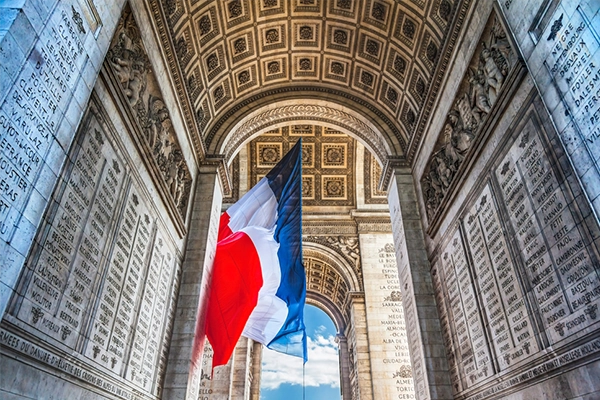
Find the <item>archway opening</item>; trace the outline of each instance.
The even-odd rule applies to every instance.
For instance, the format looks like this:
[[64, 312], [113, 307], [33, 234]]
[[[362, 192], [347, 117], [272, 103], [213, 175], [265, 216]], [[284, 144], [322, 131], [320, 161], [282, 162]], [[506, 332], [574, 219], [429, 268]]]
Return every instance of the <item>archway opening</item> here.
[[341, 399], [338, 343], [336, 339], [337, 329], [332, 319], [318, 307], [307, 304], [304, 311], [308, 346], [308, 360], [303, 369], [303, 359], [292, 357], [264, 348], [263, 348], [260, 396], [260, 400], [278, 400], [301, 399], [305, 389], [305, 398], [320, 400]]
[[[396, 265], [391, 222], [387, 201], [387, 192], [380, 190], [377, 184], [382, 178], [381, 160], [357, 137], [324, 122], [317, 126], [303, 119], [290, 121], [283, 125], [270, 125], [247, 130], [251, 135], [241, 135], [239, 141], [229, 142], [230, 152], [225, 157], [232, 190], [223, 196], [222, 208], [226, 209], [261, 180], [294, 144], [302, 137], [303, 256], [307, 281], [307, 303], [324, 310], [333, 320], [335, 327], [330, 334], [311, 338], [309, 348], [335, 343], [335, 352], [317, 351], [318, 356], [330, 354], [329, 364], [309, 353], [306, 378], [306, 398], [341, 398], [345, 400], [361, 397], [384, 398], [413, 391], [411, 370]], [[274, 354], [275, 363], [269, 367], [269, 352], [263, 353], [262, 346], [242, 337], [229, 364], [217, 369], [210, 383], [208, 377], [200, 383], [207, 394], [230, 393], [250, 390], [251, 400], [303, 398], [302, 360]], [[313, 390], [324, 386], [332, 389], [321, 397]], [[204, 355], [203, 364], [209, 365], [210, 348]], [[335, 383], [326, 378], [333, 372], [337, 378]], [[397, 376], [406, 376], [399, 384]], [[315, 379], [310, 374], [317, 371]]]

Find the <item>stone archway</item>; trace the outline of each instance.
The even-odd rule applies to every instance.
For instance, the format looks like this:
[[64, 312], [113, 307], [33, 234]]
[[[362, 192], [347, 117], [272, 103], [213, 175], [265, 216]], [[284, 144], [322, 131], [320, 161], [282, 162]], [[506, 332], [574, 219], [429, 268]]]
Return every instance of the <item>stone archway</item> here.
[[[345, 399], [358, 397], [381, 399], [413, 392], [412, 370], [408, 352], [408, 343], [402, 308], [402, 300], [396, 267], [392, 232], [394, 228], [385, 209], [385, 204], [351, 215], [339, 214], [337, 220], [321, 221], [314, 215], [307, 220], [307, 229], [304, 233], [304, 254], [307, 272], [307, 297], [309, 303], [317, 304], [336, 321], [340, 346], [340, 365], [342, 392]], [[236, 368], [234, 364], [228, 368], [226, 382], [236, 372]], [[248, 354], [247, 344], [237, 349], [244, 355]], [[256, 159], [247, 159], [248, 165], [254, 165]], [[253, 370], [259, 369], [254, 356]], [[251, 390], [255, 394], [255, 383]], [[271, 127], [262, 129], [271, 131]], [[224, 383], [225, 390], [229, 385]]]
[[382, 134], [381, 129], [363, 115], [346, 107], [330, 101], [317, 100], [307, 101], [292, 100], [282, 101], [269, 104], [244, 116], [232, 128], [230, 134], [220, 141], [219, 153], [223, 153], [229, 162], [243, 144], [267, 130], [293, 123], [301, 124], [303, 123], [318, 124], [336, 129], [358, 140], [376, 157], [379, 163], [383, 164], [390, 155], [402, 155], [402, 148], [394, 148], [394, 142], [388, 137]]
[[[339, 346], [339, 366], [342, 400], [351, 399], [357, 385], [356, 379], [351, 379], [359, 374], [352, 361], [355, 357], [348, 348], [348, 334], [352, 335], [351, 343], [355, 343], [357, 339], [355, 333], [353, 316], [349, 309], [350, 305], [346, 300], [350, 293], [360, 293], [361, 283], [359, 278], [345, 260], [329, 248], [310, 242], [304, 242], [304, 260], [307, 278], [307, 304], [317, 305], [331, 317], [337, 328], [337, 338]], [[359, 335], [358, 342], [366, 341], [366, 337]], [[370, 383], [370, 377], [365, 377]]]

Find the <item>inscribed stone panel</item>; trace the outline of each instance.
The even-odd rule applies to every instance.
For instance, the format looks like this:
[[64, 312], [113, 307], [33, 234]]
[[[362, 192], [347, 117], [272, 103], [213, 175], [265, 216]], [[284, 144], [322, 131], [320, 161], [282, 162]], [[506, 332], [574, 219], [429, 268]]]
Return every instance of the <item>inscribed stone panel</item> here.
[[450, 314], [453, 321], [453, 338], [445, 340], [453, 342], [456, 346], [451, 350], [458, 358], [461, 368], [462, 379], [461, 386], [467, 388], [485, 379], [494, 373], [494, 368], [479, 310], [477, 298], [465, 252], [460, 230], [456, 229], [449, 242], [444, 248], [439, 265], [439, 270], [442, 274], [442, 279], [446, 294], [449, 308], [444, 314]]
[[559, 127], [561, 140], [565, 146], [577, 173], [598, 215], [600, 211], [600, 90], [598, 84], [600, 77], [600, 44], [598, 28], [589, 21], [595, 16], [586, 14], [580, 5], [571, 13], [566, 14], [564, 6], [555, 8], [551, 21], [547, 26], [535, 54], [538, 59], [543, 61], [545, 67], [537, 74], [536, 79], [542, 95], [549, 105], [555, 124]]
[[[585, 356], [598, 357], [598, 341], [587, 334], [598, 330], [598, 308], [600, 301], [600, 283], [598, 255], [590, 229], [597, 229], [597, 222], [590, 216], [586, 222], [583, 217], [586, 205], [577, 203], [567, 180], [562, 175], [569, 175], [568, 165], [557, 163], [534, 112], [523, 117], [521, 125], [506, 145], [490, 163], [491, 167], [481, 177], [481, 184], [468, 196], [470, 200], [457, 217], [458, 229], [451, 230], [444, 238], [432, 273], [455, 392], [469, 399], [484, 399], [521, 383], [543, 377], [548, 372], [573, 363]], [[470, 316], [481, 315], [485, 333], [490, 344], [491, 372], [478, 383], [468, 374], [478, 366], [477, 323], [469, 323]], [[472, 274], [477, 312], [472, 312], [470, 280], [465, 275], [469, 270]], [[460, 251], [460, 239], [464, 238], [464, 255]], [[550, 347], [554, 355], [547, 359]], [[538, 362], [543, 361], [542, 366], [531, 367]], [[499, 378], [501, 383], [493, 384]]]
[[518, 246], [524, 258], [526, 277], [538, 307], [549, 341], [553, 344], [595, 323], [600, 296], [600, 285], [597, 257], [590, 249], [573, 212], [575, 205], [560, 183], [552, 168], [534, 124], [530, 119], [495, 172], [504, 199], [509, 210], [511, 226], [516, 234]]
[[361, 247], [361, 263], [363, 270], [365, 300], [367, 308], [367, 320], [371, 366], [371, 372], [373, 383], [374, 398], [380, 399], [399, 398], [403, 395], [414, 397], [414, 389], [413, 376], [408, 345], [407, 331], [394, 248], [391, 234], [361, 234], [359, 238]]
[[501, 370], [537, 351], [538, 347], [534, 337], [531, 318], [526, 306], [526, 301], [512, 257], [500, 221], [500, 217], [490, 187], [486, 186], [476, 200], [464, 223], [470, 250], [473, 256], [474, 271], [479, 288], [480, 300], [485, 311], [488, 323], [488, 329], [492, 339], [496, 354], [498, 364]]
[[[164, 369], [166, 342], [164, 336], [170, 325], [173, 314], [172, 301], [180, 268], [173, 239], [179, 236], [173, 229], [167, 229], [160, 220], [156, 203], [137, 174], [138, 167], [118, 149], [124, 148], [121, 140], [108, 125], [104, 113], [94, 98], [70, 152], [69, 161], [62, 170], [63, 183], [55, 188], [52, 202], [37, 233], [36, 245], [28, 256], [27, 267], [19, 280], [19, 292], [14, 296], [10, 311], [12, 323], [30, 331], [35, 341], [14, 351], [27, 352], [40, 345], [38, 352], [49, 354], [37, 360], [65, 373], [72, 379], [82, 379], [96, 387], [98, 391], [108, 391], [120, 397], [131, 398], [134, 390], [155, 395], [160, 393], [160, 374]], [[46, 347], [49, 342], [58, 343], [51, 349]], [[73, 368], [72, 362], [85, 366]]]

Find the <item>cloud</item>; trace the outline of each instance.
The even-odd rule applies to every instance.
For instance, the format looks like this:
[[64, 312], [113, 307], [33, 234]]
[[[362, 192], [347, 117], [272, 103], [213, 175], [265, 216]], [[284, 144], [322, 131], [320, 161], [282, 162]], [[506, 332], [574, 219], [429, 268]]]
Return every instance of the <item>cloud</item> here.
[[[313, 339], [308, 336], [308, 360], [305, 370], [305, 386], [313, 386], [328, 385], [335, 388], [339, 387], [339, 364], [338, 347], [334, 336], [325, 337], [318, 335]], [[287, 383], [293, 385], [302, 385], [302, 359], [275, 352], [265, 348], [263, 352], [261, 383], [262, 388], [268, 390], [273, 390], [278, 388], [282, 384]]]

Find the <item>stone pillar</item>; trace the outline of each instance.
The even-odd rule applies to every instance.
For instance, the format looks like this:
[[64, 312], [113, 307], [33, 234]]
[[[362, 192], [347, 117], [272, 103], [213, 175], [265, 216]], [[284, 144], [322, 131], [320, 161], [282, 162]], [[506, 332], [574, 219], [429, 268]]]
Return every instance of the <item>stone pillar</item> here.
[[212, 365], [214, 353], [213, 349], [209, 341], [205, 341], [202, 357], [201, 377], [198, 400], [228, 400], [230, 397], [230, 389], [232, 377], [233, 363], [232, 358], [224, 365], [219, 366], [212, 369]]
[[340, 382], [341, 388], [342, 400], [352, 400], [352, 392], [350, 378], [350, 368], [348, 354], [348, 346], [347, 339], [343, 334], [339, 334], [335, 337], [339, 347], [339, 360]]
[[446, 351], [443, 341], [439, 317], [436, 306], [430, 270], [430, 265], [426, 251], [419, 209], [417, 202], [413, 177], [409, 169], [396, 168], [394, 174], [388, 196], [391, 215], [399, 277], [403, 300], [413, 375], [417, 399], [452, 399], [452, 391], [446, 356]]
[[[391, 233], [371, 232], [364, 232], [359, 234], [361, 261], [363, 274], [367, 321], [370, 351], [371, 369], [371, 375], [373, 383], [373, 394], [375, 400], [392, 399], [414, 396], [414, 391], [403, 307], [392, 235]], [[360, 228], [358, 232], [366, 230]]]
[[252, 348], [252, 340], [242, 336], [239, 340], [233, 354], [229, 399], [234, 400], [248, 400], [250, 393], [250, 359]]
[[261, 381], [262, 359], [262, 350], [263, 352], [262, 344], [258, 342], [251, 341], [252, 345], [252, 350], [250, 363], [251, 367], [250, 385], [251, 387], [250, 392], [250, 400], [260, 400], [260, 385]]
[[[163, 399], [184, 399], [197, 400], [201, 375], [202, 355], [205, 341], [204, 322], [206, 301], [201, 295], [206, 294], [207, 268], [212, 267], [216, 245], [222, 198], [222, 194], [217, 174], [219, 165], [219, 161], [212, 161], [200, 166], [194, 196], [192, 214], [189, 226], [188, 238], [181, 279], [176, 314], [174, 322], [168, 364], [165, 379]], [[197, 325], [200, 329], [196, 330]]]
[[356, 398], [362, 400], [373, 400], [373, 395], [371, 373], [371, 366], [369, 352], [369, 343], [366, 314], [366, 309], [364, 293], [360, 292], [349, 293], [351, 323], [349, 324], [351, 331], [351, 347], [350, 352], [352, 364], [353, 376], [349, 379], [354, 380], [352, 389], [353, 393], [351, 398]]

